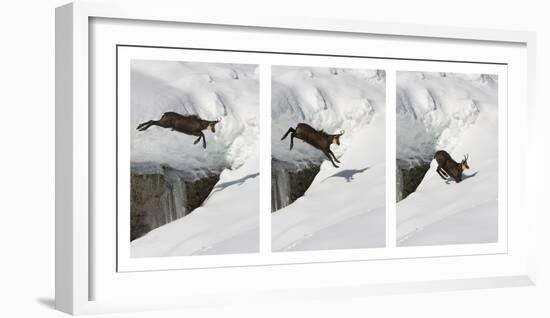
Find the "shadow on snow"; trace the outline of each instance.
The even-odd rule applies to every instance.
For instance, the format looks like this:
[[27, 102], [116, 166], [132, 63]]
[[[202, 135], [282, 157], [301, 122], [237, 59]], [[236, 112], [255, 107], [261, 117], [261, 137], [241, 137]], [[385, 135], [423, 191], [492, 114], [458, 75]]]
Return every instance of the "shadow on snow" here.
[[362, 173], [371, 167], [366, 167], [362, 169], [349, 169], [343, 170], [330, 176], [326, 178], [322, 181], [320, 182], [323, 182], [330, 178], [340, 177], [345, 179], [348, 183], [355, 179], [354, 178], [356, 174], [358, 174]]
[[252, 179], [257, 177], [258, 175], [259, 177], [259, 173], [254, 173], [256, 174], [251, 174], [243, 177], [239, 179], [227, 182], [222, 183], [215, 186], [211, 192], [208, 197], [212, 196], [215, 192], [221, 191], [231, 186], [236, 185], [240, 186], [241, 185], [247, 181], [248, 179]]

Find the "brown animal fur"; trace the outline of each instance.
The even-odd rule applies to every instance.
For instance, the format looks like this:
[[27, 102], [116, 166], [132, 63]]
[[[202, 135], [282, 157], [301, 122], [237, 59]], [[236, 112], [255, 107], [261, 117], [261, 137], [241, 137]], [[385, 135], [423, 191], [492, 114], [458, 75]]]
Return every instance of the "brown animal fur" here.
[[436, 170], [439, 175], [446, 181], [449, 176], [452, 178], [458, 183], [462, 181], [462, 174], [465, 169], [470, 169], [467, 162], [468, 156], [467, 154], [460, 164], [452, 159], [450, 155], [444, 150], [440, 150], [435, 153], [434, 158], [437, 162], [438, 166]]
[[177, 131], [189, 135], [198, 136], [198, 140], [195, 140], [194, 144], [198, 143], [202, 138], [203, 142], [203, 148], [206, 148], [206, 143], [205, 136], [202, 130], [209, 129], [214, 133], [215, 131], [215, 125], [221, 120], [213, 121], [209, 121], [201, 119], [195, 115], [186, 116], [173, 112], [166, 112], [161, 116], [160, 120], [152, 120], [138, 125], [137, 130], [144, 131], [154, 125], [165, 128], [170, 128], [174, 131]]
[[291, 127], [280, 140], [284, 140], [291, 133], [290, 146], [291, 151], [293, 147], [293, 139], [296, 138], [300, 139], [314, 147], [322, 151], [329, 160], [330, 160], [334, 167], [339, 168], [335, 163], [335, 161], [339, 163], [338, 159], [336, 158], [334, 154], [330, 149], [330, 144], [335, 144], [340, 145], [340, 138], [343, 134], [343, 132], [339, 134], [328, 134], [321, 130], [320, 131], [313, 128], [307, 124], [303, 123], [299, 123], [295, 129]]

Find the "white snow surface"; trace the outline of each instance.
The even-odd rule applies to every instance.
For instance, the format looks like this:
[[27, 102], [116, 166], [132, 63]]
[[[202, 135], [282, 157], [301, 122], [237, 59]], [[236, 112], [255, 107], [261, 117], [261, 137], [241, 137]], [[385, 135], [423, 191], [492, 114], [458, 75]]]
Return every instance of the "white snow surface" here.
[[[397, 156], [398, 162], [413, 162], [419, 159], [431, 161], [431, 166], [416, 191], [403, 200], [397, 203], [397, 240], [399, 246], [480, 243], [497, 242], [498, 235], [498, 80], [496, 76], [473, 74], [451, 74], [408, 72], [397, 72]], [[469, 154], [468, 162], [471, 169], [464, 171], [465, 179], [458, 184], [453, 181], [445, 181], [436, 173], [437, 163], [432, 159], [435, 150], [447, 150], [456, 161], [462, 160], [465, 154]]]
[[304, 195], [290, 205], [272, 214], [272, 251], [291, 251], [354, 248], [383, 247], [385, 242], [385, 73], [367, 70], [295, 67], [274, 67], [272, 87], [272, 156], [280, 160], [290, 161], [324, 157], [319, 151], [299, 140], [295, 141], [294, 149], [289, 152], [289, 139], [279, 140], [289, 127], [295, 127], [298, 122], [307, 122], [317, 129], [323, 129], [329, 133], [337, 133], [341, 128], [345, 130], [340, 146], [330, 147], [342, 163], [335, 169], [329, 161], [324, 161], [318, 174]]
[[[219, 64], [207, 63], [160, 61], [132, 60], [131, 75], [131, 161], [145, 166], [166, 165], [187, 172], [209, 170], [222, 170], [219, 180], [204, 203], [187, 216], [153, 230], [142, 237], [131, 242], [131, 257], [151, 257], [211, 254], [246, 253], [258, 252], [259, 246], [258, 214], [259, 198], [258, 128], [259, 104], [259, 94], [258, 67], [253, 65]], [[154, 126], [143, 132], [134, 129], [139, 123], [158, 118], [166, 111], [173, 111], [183, 114], [194, 114], [204, 119], [213, 120], [221, 117], [220, 123], [216, 125], [216, 133], [206, 132], [207, 149], [203, 149], [201, 144], [193, 145], [195, 137]]]

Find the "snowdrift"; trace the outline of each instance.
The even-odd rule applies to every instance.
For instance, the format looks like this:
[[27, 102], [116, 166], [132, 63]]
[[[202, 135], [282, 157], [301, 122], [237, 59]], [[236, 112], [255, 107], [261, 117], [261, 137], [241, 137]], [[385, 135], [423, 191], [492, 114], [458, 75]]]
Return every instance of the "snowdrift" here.
[[[136, 173], [147, 173], [165, 165], [200, 177], [207, 171], [221, 172], [219, 180], [203, 204], [189, 215], [150, 231], [144, 236], [131, 242], [131, 257], [148, 257], [205, 254], [244, 253], [258, 251], [259, 242], [258, 223], [259, 166], [258, 161], [259, 84], [257, 65], [246, 65], [133, 60], [131, 70], [131, 151], [132, 171]], [[153, 126], [143, 133], [135, 129], [139, 123], [158, 118], [166, 111], [173, 111], [183, 114], [195, 114], [207, 120], [222, 119], [216, 127], [216, 133], [206, 132], [207, 149], [193, 143], [194, 137]]]
[[346, 130], [339, 146], [332, 146], [333, 151], [341, 162], [339, 168], [334, 168], [329, 161], [324, 161], [315, 179], [303, 196], [290, 205], [272, 214], [272, 251], [285, 251], [352, 248], [381, 247], [385, 244], [385, 79], [383, 71], [295, 67], [274, 67], [272, 85], [272, 156], [278, 160], [292, 162], [314, 158], [324, 160], [320, 152], [299, 140], [295, 141], [294, 149], [289, 152], [289, 140], [283, 142], [279, 139], [288, 129], [300, 122], [307, 122], [317, 129], [323, 129], [329, 133], [336, 133], [341, 129]]
[[[430, 168], [415, 192], [397, 204], [397, 241], [399, 246], [497, 242], [498, 210], [498, 78], [492, 75], [424, 73], [416, 72], [398, 72], [397, 81], [397, 164], [413, 165], [421, 161], [431, 162]], [[460, 161], [466, 153], [470, 155], [468, 162], [471, 169], [464, 171], [465, 179], [460, 183], [443, 180], [435, 171], [437, 165], [432, 155], [439, 149], [447, 150], [456, 161]]]

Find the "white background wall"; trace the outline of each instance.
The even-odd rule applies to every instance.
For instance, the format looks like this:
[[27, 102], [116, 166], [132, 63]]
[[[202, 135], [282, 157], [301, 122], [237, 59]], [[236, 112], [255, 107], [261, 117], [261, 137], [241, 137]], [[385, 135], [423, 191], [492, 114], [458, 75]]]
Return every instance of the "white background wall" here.
[[[54, 8], [67, 2], [59, 0], [29, 0], [25, 1], [3, 1], [0, 13], [0, 163], [0, 317], [60, 317], [64, 315], [53, 310], [54, 266]], [[548, 154], [548, 141], [542, 137], [547, 135], [549, 126], [545, 119], [550, 114], [546, 97], [550, 85], [549, 72], [550, 46], [550, 19], [544, 1], [526, 0], [519, 1], [473, 0], [450, 1], [432, 0], [383, 0], [374, 2], [346, 0], [326, 1], [273, 0], [269, 1], [235, 0], [186, 1], [189, 10], [205, 8], [230, 14], [242, 11], [248, 14], [259, 12], [305, 17], [323, 17], [505, 29], [538, 31], [538, 55], [539, 159]], [[548, 215], [541, 213], [539, 224], [539, 274], [537, 287], [373, 297], [346, 300], [222, 308], [206, 308], [175, 312], [120, 314], [111, 317], [233, 317], [300, 317], [383, 317], [387, 316], [426, 317], [550, 317], [549, 238], [545, 229], [549, 224]], [[549, 173], [540, 165], [538, 193], [543, 197]], [[547, 202], [539, 202], [539, 210], [550, 212]]]

